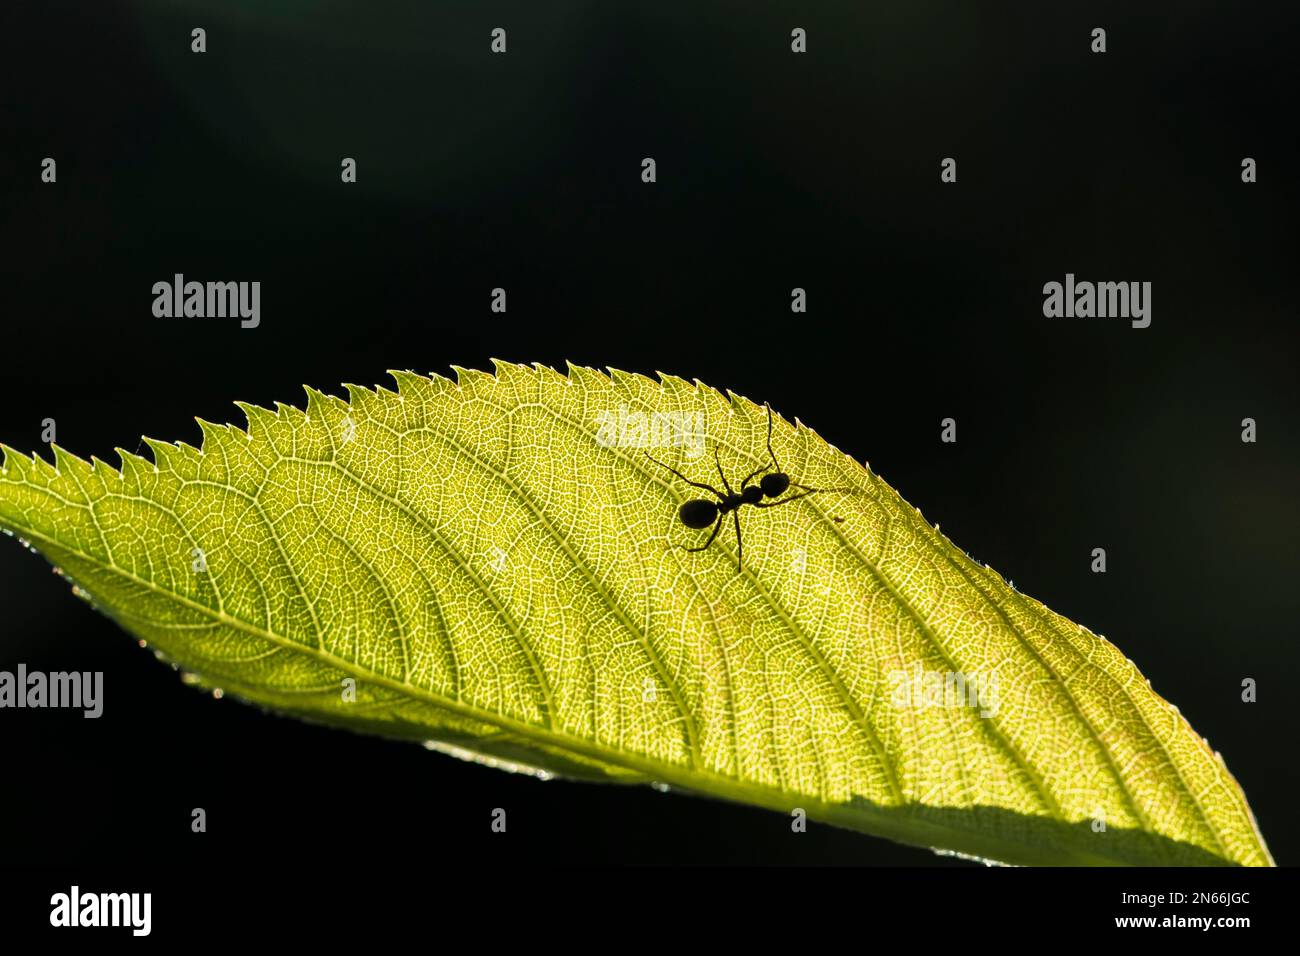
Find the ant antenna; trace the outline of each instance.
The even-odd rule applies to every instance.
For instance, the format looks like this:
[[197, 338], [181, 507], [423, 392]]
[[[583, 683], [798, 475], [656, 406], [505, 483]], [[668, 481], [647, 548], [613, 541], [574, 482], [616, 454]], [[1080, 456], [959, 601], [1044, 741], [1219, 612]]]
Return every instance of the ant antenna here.
[[768, 419], [767, 436], [767, 447], [776, 471], [781, 473], [781, 468], [772, 448], [771, 440], [773, 425], [772, 409], [769, 402], [767, 404]]

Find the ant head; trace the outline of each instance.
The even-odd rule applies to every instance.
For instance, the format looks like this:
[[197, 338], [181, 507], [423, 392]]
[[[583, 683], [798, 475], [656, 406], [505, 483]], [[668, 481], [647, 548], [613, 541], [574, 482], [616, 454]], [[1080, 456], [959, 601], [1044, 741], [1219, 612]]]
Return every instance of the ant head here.
[[775, 472], [764, 475], [760, 482], [761, 491], [764, 496], [770, 498], [775, 498], [785, 493], [790, 484], [789, 476], [781, 472]]
[[763, 497], [763, 492], [760, 486], [751, 485], [744, 488], [741, 493], [742, 503], [754, 505], [761, 501]]
[[685, 526], [695, 529], [707, 528], [717, 520], [718, 508], [716, 503], [703, 499], [692, 499], [682, 504], [679, 509], [679, 518]]

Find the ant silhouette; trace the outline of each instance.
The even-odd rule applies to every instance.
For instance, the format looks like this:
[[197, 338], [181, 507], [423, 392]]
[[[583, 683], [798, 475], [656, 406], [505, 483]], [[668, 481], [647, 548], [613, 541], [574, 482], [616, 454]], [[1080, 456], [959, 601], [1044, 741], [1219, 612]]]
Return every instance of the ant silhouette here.
[[[709, 548], [717, 537], [726, 514], [732, 514], [737, 538], [738, 570], [743, 568], [743, 544], [738, 510], [745, 505], [761, 508], [777, 507], [817, 493], [854, 493], [854, 488], [815, 488], [795, 482], [781, 468], [772, 448], [772, 410], [768, 404], [767, 448], [772, 463], [752, 471], [742, 482], [739, 493], [733, 490], [721, 467], [717, 445], [713, 456], [726, 494], [708, 484], [692, 481], [673, 468], [645, 453], [650, 460], [693, 487], [708, 491], [716, 497], [717, 501], [699, 498], [686, 501], [679, 508], [678, 517], [685, 526], [692, 529], [703, 529], [712, 525], [713, 529], [707, 541], [699, 547], [678, 546], [689, 552], [700, 552]], [[792, 487], [797, 488], [799, 492], [781, 500], [763, 500], [779, 498]], [[758, 484], [750, 485], [751, 480], [761, 475]], [[836, 523], [842, 522], [843, 518], [835, 517]]]

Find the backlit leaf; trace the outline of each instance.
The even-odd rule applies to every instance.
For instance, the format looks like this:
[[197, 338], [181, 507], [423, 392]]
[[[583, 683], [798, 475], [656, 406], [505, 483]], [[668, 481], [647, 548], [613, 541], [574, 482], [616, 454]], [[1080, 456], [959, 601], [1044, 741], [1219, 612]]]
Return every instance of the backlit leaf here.
[[805, 428], [776, 417], [772, 445], [783, 469], [804, 485], [836, 489], [770, 509], [742, 508], [743, 567], [730, 522], [707, 551], [687, 553], [708, 536], [678, 522], [678, 505], [701, 494], [649, 460], [643, 447], [693, 481], [718, 484], [713, 449], [729, 477], [768, 465], [766, 409], [685, 380], [499, 364], [496, 374], [457, 370], [458, 381], [396, 372], [397, 391], [348, 387], [349, 401], [308, 389], [307, 409], [244, 407], [248, 430], [202, 422], [202, 449], [148, 440], [153, 461], [121, 451], [121, 470], [55, 449], [54, 464], [7, 449], [0, 484], [0, 523], [47, 556], [103, 611], [204, 684], [275, 710], [366, 731], [421, 740], [449, 753], [565, 776], [668, 786], [767, 807], [918, 845], [1010, 863], [1271, 864], [1241, 790], [1220, 759], [1114, 646], [1015, 590], [950, 543], [882, 480]]

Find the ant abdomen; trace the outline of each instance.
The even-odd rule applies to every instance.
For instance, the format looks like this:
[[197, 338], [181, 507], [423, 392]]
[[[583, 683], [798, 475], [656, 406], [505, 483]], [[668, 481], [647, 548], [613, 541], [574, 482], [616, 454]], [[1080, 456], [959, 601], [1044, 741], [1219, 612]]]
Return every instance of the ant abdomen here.
[[685, 526], [694, 529], [702, 529], [711, 526], [718, 517], [718, 508], [715, 503], [704, 499], [694, 499], [684, 502], [679, 509], [679, 518]]

